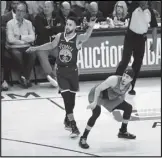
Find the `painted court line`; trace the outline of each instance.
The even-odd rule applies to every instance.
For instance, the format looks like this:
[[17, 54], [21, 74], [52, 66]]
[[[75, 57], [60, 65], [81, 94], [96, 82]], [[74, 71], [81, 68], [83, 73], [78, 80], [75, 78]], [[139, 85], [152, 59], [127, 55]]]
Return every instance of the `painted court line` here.
[[52, 100], [49, 98], [46, 99], [48, 100], [63, 110], [65, 110], [63, 107], [56, 102]]
[[[63, 97], [52, 97], [48, 98], [50, 97], [43, 98], [37, 97], [39, 98], [33, 98], [23, 99], [19, 99], [7, 100], [3, 100], [6, 101], [10, 101], [8, 102], [15, 101], [25, 101], [23, 100], [27, 101], [26, 100], [30, 101], [35, 100], [41, 100], [45, 99], [50, 101], [50, 102], [54, 104], [63, 110], [65, 110], [63, 107], [56, 102], [50, 99], [54, 99], [61, 98]], [[79, 97], [81, 97], [80, 95]]]
[[[40, 97], [42, 96], [36, 98], [32, 98], [18, 99], [4, 99], [6, 100], [1, 99], [1, 102], [14, 101], [18, 101], [29, 100], [33, 100], [46, 99], [50, 99], [63, 98], [61, 96], [59, 97]], [[88, 97], [88, 93], [89, 93], [88, 91], [87, 95], [79, 95], [75, 97]], [[160, 94], [160, 90], [154, 90], [152, 91], [151, 92], [151, 93], [155, 93], [159, 92]], [[147, 94], [145, 93], [150, 93], [150, 91], [142, 91], [142, 93]]]
[[[61, 97], [39, 97], [35, 98], [31, 98], [19, 99], [13, 99], [3, 100], [1, 99], [2, 102], [6, 102], [9, 101], [7, 102], [14, 101], [18, 101], [31, 100], [35, 100], [48, 99], [52, 99], [63, 98]], [[88, 95], [81, 95], [79, 96], [75, 96], [78, 97], [84, 97]]]
[[42, 144], [38, 143], [25, 141], [12, 139], [4, 138], [0, 138], [3, 140], [16, 142], [30, 144], [40, 146], [44, 146], [45, 147], [58, 149], [63, 150], [69, 151], [77, 153], [85, 154], [91, 156], [100, 157], [100, 156], [85, 152], [74, 150], [69, 149], [65, 148], [63, 148], [55, 146]]

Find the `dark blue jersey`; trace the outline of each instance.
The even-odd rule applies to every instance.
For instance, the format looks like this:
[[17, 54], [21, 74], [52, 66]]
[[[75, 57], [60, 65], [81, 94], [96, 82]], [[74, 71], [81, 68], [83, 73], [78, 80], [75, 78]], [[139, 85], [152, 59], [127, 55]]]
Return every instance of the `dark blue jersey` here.
[[76, 44], [77, 34], [74, 35], [74, 37], [68, 40], [66, 39], [65, 34], [66, 33], [61, 33], [60, 38], [58, 45], [59, 52], [58, 53], [58, 57], [56, 61], [57, 65], [60, 66], [76, 66], [77, 64], [77, 60], [78, 50]]

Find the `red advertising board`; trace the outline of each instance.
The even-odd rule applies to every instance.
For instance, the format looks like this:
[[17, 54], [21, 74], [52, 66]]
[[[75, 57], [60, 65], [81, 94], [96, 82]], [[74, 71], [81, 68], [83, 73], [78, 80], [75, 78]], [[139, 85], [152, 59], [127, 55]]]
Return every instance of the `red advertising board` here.
[[[115, 36], [111, 36], [95, 37], [91, 37], [83, 46], [78, 55], [78, 66], [80, 70], [80, 74], [89, 74], [106, 73], [110, 73], [115, 72], [118, 65], [121, 60], [123, 47], [124, 39], [124, 35], [119, 35]], [[143, 60], [143, 64], [141, 70], [142, 71], [157, 70], [161, 70], [161, 34], [158, 34], [157, 44], [157, 48], [156, 52], [152, 52], [149, 50], [151, 42], [152, 42], [152, 35], [148, 33], [148, 38], [146, 42], [145, 53], [145, 55]], [[132, 56], [129, 66], [131, 66], [133, 61], [133, 57]]]

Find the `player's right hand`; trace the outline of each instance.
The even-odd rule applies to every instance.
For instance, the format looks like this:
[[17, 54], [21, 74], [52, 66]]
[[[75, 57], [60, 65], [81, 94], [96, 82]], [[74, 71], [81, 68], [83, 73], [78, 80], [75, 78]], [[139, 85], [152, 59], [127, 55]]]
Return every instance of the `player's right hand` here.
[[87, 109], [91, 109], [91, 110], [95, 109], [96, 105], [96, 103], [92, 102], [91, 104], [87, 106]]
[[26, 50], [27, 54], [29, 52], [33, 52], [37, 50], [36, 47], [30, 47]]

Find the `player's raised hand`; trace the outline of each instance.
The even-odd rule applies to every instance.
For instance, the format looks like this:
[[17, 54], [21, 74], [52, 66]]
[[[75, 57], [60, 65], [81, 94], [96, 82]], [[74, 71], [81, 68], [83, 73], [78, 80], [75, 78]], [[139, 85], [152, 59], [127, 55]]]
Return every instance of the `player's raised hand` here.
[[91, 16], [90, 21], [88, 24], [89, 27], [94, 27], [95, 24], [97, 19], [96, 17], [92, 17]]
[[30, 47], [26, 50], [27, 54], [29, 52], [33, 52], [37, 50], [36, 47]]

